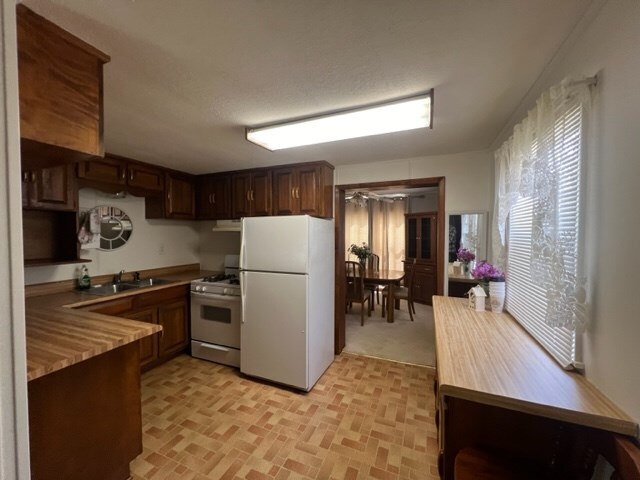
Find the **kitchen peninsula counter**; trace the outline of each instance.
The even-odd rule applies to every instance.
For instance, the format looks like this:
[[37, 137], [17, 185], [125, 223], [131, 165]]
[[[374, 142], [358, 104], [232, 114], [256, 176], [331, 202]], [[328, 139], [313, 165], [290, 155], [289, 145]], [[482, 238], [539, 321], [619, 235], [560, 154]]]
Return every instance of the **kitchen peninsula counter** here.
[[[174, 289], [209, 273], [188, 266], [141, 271], [142, 278], [161, 278], [169, 281], [160, 285], [132, 289], [109, 295], [99, 296], [73, 290], [73, 280], [26, 287], [26, 333], [31, 471], [33, 477], [43, 480], [100, 478], [129, 479], [129, 464], [142, 450], [141, 392], [140, 388], [141, 349], [140, 342], [162, 331], [161, 325], [87, 311], [81, 308], [152, 292], [161, 297], [163, 289]], [[110, 283], [111, 276], [94, 277], [94, 283]]]

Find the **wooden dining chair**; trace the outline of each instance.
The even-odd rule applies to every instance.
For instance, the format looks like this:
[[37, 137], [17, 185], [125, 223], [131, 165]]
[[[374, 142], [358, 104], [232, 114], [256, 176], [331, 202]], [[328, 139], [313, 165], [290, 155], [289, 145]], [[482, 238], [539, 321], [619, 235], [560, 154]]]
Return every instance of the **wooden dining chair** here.
[[361, 304], [361, 325], [364, 326], [364, 309], [365, 303], [368, 303], [368, 316], [371, 316], [372, 303], [371, 305], [372, 292], [364, 286], [364, 268], [359, 262], [347, 261], [345, 262], [346, 284], [346, 312], [351, 307], [354, 302]]
[[[384, 287], [378, 284], [369, 282], [365, 282], [365, 288], [371, 289], [371, 310], [374, 311], [375, 310], [374, 295], [378, 304], [380, 304], [380, 292], [382, 289]], [[378, 272], [380, 268], [380, 258], [377, 254], [372, 254], [368, 260], [368, 269], [374, 272]]]
[[[412, 289], [416, 266], [416, 259], [414, 259], [412, 266], [408, 274], [405, 278], [405, 286], [391, 285], [386, 286], [382, 291], [383, 300], [382, 303], [382, 315], [385, 316], [389, 293], [389, 288], [394, 288], [393, 292], [394, 300], [406, 300], [407, 302], [410, 318], [413, 323], [414, 320], [413, 315], [415, 312], [415, 308]], [[395, 308], [391, 304], [390, 308]]]

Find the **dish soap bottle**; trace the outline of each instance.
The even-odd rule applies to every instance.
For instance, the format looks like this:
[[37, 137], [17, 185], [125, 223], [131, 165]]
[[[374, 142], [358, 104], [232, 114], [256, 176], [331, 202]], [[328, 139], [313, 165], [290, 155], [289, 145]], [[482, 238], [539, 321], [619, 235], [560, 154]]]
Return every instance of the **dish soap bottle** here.
[[91, 280], [86, 265], [83, 265], [80, 272], [78, 279], [78, 288], [81, 290], [89, 289], [91, 285]]

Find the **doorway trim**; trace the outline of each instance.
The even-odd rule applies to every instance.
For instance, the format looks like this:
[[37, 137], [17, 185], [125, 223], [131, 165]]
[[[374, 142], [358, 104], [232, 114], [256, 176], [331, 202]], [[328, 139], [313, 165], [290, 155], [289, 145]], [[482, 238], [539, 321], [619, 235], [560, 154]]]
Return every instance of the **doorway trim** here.
[[335, 354], [340, 354], [346, 343], [345, 290], [344, 280], [345, 270], [344, 258], [345, 246], [345, 198], [347, 190], [361, 189], [376, 190], [395, 188], [401, 189], [408, 188], [438, 187], [438, 220], [437, 253], [439, 260], [436, 266], [436, 295], [444, 295], [444, 265], [442, 261], [445, 242], [444, 230], [445, 214], [445, 177], [430, 177], [424, 178], [337, 185], [335, 187], [335, 313], [334, 317], [335, 325]]

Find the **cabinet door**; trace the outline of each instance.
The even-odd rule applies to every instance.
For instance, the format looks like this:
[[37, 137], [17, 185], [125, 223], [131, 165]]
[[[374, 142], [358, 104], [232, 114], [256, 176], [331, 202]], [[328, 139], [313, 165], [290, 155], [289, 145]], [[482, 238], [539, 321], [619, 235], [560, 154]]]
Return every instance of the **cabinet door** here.
[[271, 171], [264, 171], [252, 174], [251, 210], [251, 215], [256, 216], [266, 216], [271, 215], [272, 183], [272, 175]]
[[163, 330], [159, 345], [159, 356], [161, 357], [178, 352], [185, 348], [189, 343], [189, 334], [187, 316], [187, 305], [186, 300], [181, 299], [173, 302], [160, 305], [158, 309], [158, 323], [162, 326]]
[[28, 187], [28, 204], [30, 208], [61, 210], [70, 210], [72, 211], [76, 209], [76, 199], [75, 178], [73, 174], [73, 167], [70, 165], [59, 166], [41, 169], [30, 173]]
[[171, 173], [168, 173], [166, 177], [166, 195], [165, 212], [166, 218], [192, 219], [195, 218], [195, 194], [193, 180], [189, 177]]
[[119, 185], [126, 186], [126, 163], [120, 160], [109, 158], [78, 162], [77, 174], [78, 178], [99, 182], [104, 184]]
[[320, 167], [300, 167], [298, 170], [298, 187], [296, 194], [299, 204], [299, 213], [318, 216], [323, 216], [324, 212], [322, 211], [320, 199], [321, 198], [320, 171]]
[[196, 213], [197, 219], [227, 219], [231, 217], [231, 178], [227, 175], [208, 175], [203, 177], [199, 177], [196, 188], [197, 196]]
[[251, 173], [245, 173], [243, 174], [236, 174], [232, 175], [232, 214], [233, 218], [239, 218], [249, 216], [251, 216], [251, 203], [250, 199], [251, 191]]
[[41, 160], [46, 157], [50, 165], [69, 162], [68, 158], [59, 154], [65, 150], [68, 157], [75, 152], [103, 156], [102, 130], [103, 124], [102, 66], [110, 57], [86, 44], [66, 31], [22, 5], [17, 5], [17, 27], [20, 121], [20, 132], [24, 147], [25, 141], [53, 147], [54, 156], [47, 156], [47, 150], [39, 149]]
[[292, 215], [299, 213], [299, 201], [296, 195], [297, 181], [297, 177], [295, 169], [291, 168], [286, 168], [282, 169], [276, 169], [273, 173], [273, 215]]
[[419, 270], [417, 269], [415, 273], [413, 288], [414, 301], [430, 305], [432, 304], [432, 297], [436, 291], [436, 277], [435, 272], [430, 269], [428, 270]]
[[419, 218], [419, 247], [418, 258], [431, 264], [435, 263], [436, 254], [437, 224], [436, 220], [437, 216], [432, 214], [430, 214]]
[[414, 216], [408, 215], [405, 218], [406, 235], [405, 236], [406, 246], [405, 255], [407, 260], [417, 258], [418, 252], [418, 243], [419, 239], [418, 230], [418, 218]]
[[146, 165], [134, 163], [129, 163], [127, 166], [127, 184], [130, 186], [140, 188], [151, 191], [162, 191], [164, 184], [164, 175], [163, 171]]
[[[140, 366], [143, 368], [150, 363], [154, 361], [158, 358], [158, 335], [162, 335], [160, 334], [150, 335], [139, 340], [140, 352]], [[154, 324], [158, 324], [158, 312], [157, 308], [150, 308], [140, 311], [129, 313], [124, 317], [134, 320]]]

